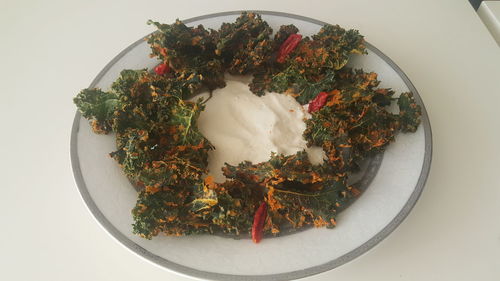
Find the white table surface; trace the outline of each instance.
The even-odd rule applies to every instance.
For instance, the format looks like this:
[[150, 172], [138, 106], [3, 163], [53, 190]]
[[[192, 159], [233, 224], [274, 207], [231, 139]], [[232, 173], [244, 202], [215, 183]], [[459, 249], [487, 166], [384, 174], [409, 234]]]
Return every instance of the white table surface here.
[[395, 61], [408, 75], [424, 99], [433, 129], [434, 154], [430, 177], [421, 198], [408, 218], [387, 238], [368, 253], [336, 269], [307, 279], [314, 280], [500, 280], [500, 118], [498, 112], [500, 101], [500, 49], [467, 0], [373, 1], [260, 1], [150, 1], [148, 5], [140, 1], [25, 1], [3, 0], [0, 6], [0, 118], [3, 127], [0, 144], [0, 170], [2, 174], [2, 195], [0, 199], [0, 280], [191, 280], [159, 268], [139, 258], [114, 241], [95, 221], [87, 210], [76, 188], [70, 166], [69, 153], [70, 131], [75, 109], [71, 99], [80, 89], [86, 87], [106, 63], [131, 43], [153, 30], [144, 23], [150, 18], [166, 22], [221, 11], [248, 9], [273, 10], [299, 14], [361, 30], [367, 39]]

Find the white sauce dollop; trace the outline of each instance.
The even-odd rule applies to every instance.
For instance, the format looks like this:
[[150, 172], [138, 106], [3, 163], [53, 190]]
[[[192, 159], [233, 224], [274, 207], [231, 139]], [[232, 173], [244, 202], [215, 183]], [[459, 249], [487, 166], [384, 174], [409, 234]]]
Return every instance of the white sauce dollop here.
[[221, 170], [225, 162], [232, 165], [236, 165], [245, 160], [257, 163], [269, 160], [271, 152], [288, 155], [294, 154], [298, 151], [306, 149], [312, 164], [320, 164], [323, 160], [324, 154], [322, 149], [317, 147], [308, 148], [302, 134], [306, 127], [304, 120], [310, 117], [306, 110], [289, 95], [274, 93], [266, 93], [262, 98], [255, 95], [248, 89], [248, 82], [241, 79], [233, 78], [226, 79], [227, 87], [215, 90], [211, 99], [207, 101], [205, 109], [200, 115], [198, 122], [198, 128], [207, 139], [211, 142], [215, 149], [209, 153], [209, 165], [210, 175], [214, 176], [216, 182], [223, 182], [225, 178]]

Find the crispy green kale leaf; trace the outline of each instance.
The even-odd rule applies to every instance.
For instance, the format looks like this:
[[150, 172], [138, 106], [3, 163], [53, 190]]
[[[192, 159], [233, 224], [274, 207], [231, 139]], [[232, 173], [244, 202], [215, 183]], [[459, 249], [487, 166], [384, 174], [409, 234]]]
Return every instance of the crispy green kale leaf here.
[[239, 182], [235, 181], [227, 181], [221, 184], [214, 183], [212, 178], [208, 177], [203, 183], [191, 186], [185, 186], [154, 188], [147, 187], [139, 193], [139, 198], [136, 206], [132, 211], [134, 219], [133, 232], [141, 236], [150, 239], [159, 233], [176, 236], [193, 234], [222, 232], [235, 235], [249, 232], [251, 228], [254, 206], [250, 196], [251, 191]]
[[292, 93], [300, 104], [306, 104], [320, 93], [320, 92], [329, 90], [333, 87], [335, 80], [335, 71], [328, 71], [321, 77], [319, 81], [308, 81], [295, 66], [291, 66], [272, 77], [269, 90], [275, 92], [287, 92]]
[[269, 207], [268, 212], [270, 222], [265, 230], [272, 233], [277, 233], [282, 225], [287, 224], [294, 228], [301, 227], [308, 224], [318, 226], [326, 226], [333, 227], [335, 223], [336, 210], [346, 202], [351, 197], [350, 188], [346, 184], [346, 174], [335, 173], [328, 164], [312, 166], [305, 151], [302, 151], [290, 156], [272, 154], [270, 161], [254, 164], [245, 161], [236, 166], [226, 164], [223, 170], [225, 176], [234, 180], [239, 181], [252, 188], [261, 190]]
[[401, 130], [404, 132], [415, 132], [417, 129], [421, 121], [421, 106], [417, 105], [411, 92], [405, 92], [407, 93], [402, 93], [398, 99], [398, 104], [400, 111], [399, 113]]
[[208, 152], [212, 147], [197, 129], [196, 121], [204, 106], [199, 102], [186, 101], [182, 98], [190, 96], [200, 85], [200, 80], [194, 76], [185, 78], [181, 76], [169, 78], [153, 74], [146, 71], [124, 71], [119, 79], [113, 84], [112, 89], [120, 93], [122, 108], [115, 113], [114, 129], [117, 134], [117, 150], [111, 154], [124, 169], [128, 176], [132, 179], [146, 182], [148, 178], [159, 180], [153, 176], [152, 169], [169, 168], [176, 172], [176, 176], [168, 177], [169, 173], [162, 173], [167, 181], [155, 182], [164, 185], [177, 183], [177, 180], [190, 178], [199, 179], [202, 173], [206, 172]]
[[293, 25], [282, 25], [278, 31], [275, 35], [272, 41], [272, 49], [270, 54], [265, 62], [259, 67], [254, 70], [252, 82], [249, 85], [250, 90], [256, 95], [261, 96], [265, 94], [265, 91], [270, 91], [271, 83], [274, 75], [278, 74], [281, 70], [281, 66], [278, 65], [275, 61], [276, 54], [283, 43], [291, 34], [295, 34], [298, 32], [298, 28]]
[[[336, 25], [325, 25], [312, 39], [307, 37], [302, 40], [294, 51], [290, 55], [289, 59], [282, 65], [268, 63], [265, 68], [255, 74], [252, 82], [249, 87], [255, 94], [261, 95], [266, 91], [271, 91], [280, 93], [285, 92], [291, 93], [296, 96], [297, 101], [302, 104], [306, 104], [320, 92], [323, 91], [331, 90], [336, 77], [335, 72], [345, 66], [351, 54], [361, 54], [365, 53], [365, 43], [363, 37], [355, 30], [346, 30]], [[288, 36], [297, 32], [296, 27], [291, 26], [282, 26], [274, 38], [275, 46], [275, 52]]]
[[174, 69], [175, 72], [182, 73], [183, 77], [188, 77], [193, 74], [198, 75], [204, 85], [210, 90], [225, 86], [224, 77], [224, 71], [221, 59], [215, 52], [217, 43], [214, 39], [216, 36], [214, 31], [209, 32], [201, 25], [194, 27], [188, 27], [178, 19], [174, 24], [162, 24], [152, 21], [148, 21], [148, 24], [153, 24], [159, 29], [147, 39], [151, 47], [153, 57], [157, 57]]
[[170, 191], [167, 186], [160, 189], [147, 188], [139, 192], [136, 205], [132, 211], [134, 221], [133, 228], [133, 232], [145, 238], [150, 239], [158, 234], [163, 232], [170, 235], [183, 235], [188, 231], [191, 233], [203, 233], [209, 230], [205, 227], [197, 228], [189, 226], [180, 222], [178, 217], [183, 217], [187, 212], [186, 208], [183, 208], [185, 198], [188, 194], [188, 189], [178, 190], [175, 192]]
[[298, 34], [299, 30], [295, 25], [291, 24], [289, 25], [284, 25], [280, 26], [280, 28], [276, 33], [274, 37], [274, 50], [277, 51], [282, 44], [289, 36], [293, 34]]
[[309, 80], [314, 79], [323, 74], [325, 70], [338, 70], [344, 67], [348, 61], [351, 54], [362, 54], [366, 53], [366, 48], [363, 36], [356, 30], [346, 30], [337, 25], [326, 25], [321, 28], [319, 32], [310, 38], [304, 38], [293, 52], [288, 60], [287, 64], [295, 64]]
[[322, 189], [318, 191], [305, 191], [301, 188], [294, 189], [285, 184], [278, 185], [268, 197], [268, 201], [275, 201], [271, 204], [276, 212], [273, 212], [271, 216], [273, 221], [283, 221], [283, 218], [290, 223], [292, 227], [297, 228], [307, 225], [313, 225], [317, 227], [321, 227], [325, 226], [330, 228], [335, 226], [338, 209], [352, 197], [350, 190], [343, 182], [330, 179], [322, 181]]
[[[306, 121], [306, 129], [303, 135], [310, 145], [322, 146], [327, 155], [329, 164], [341, 171], [351, 171], [357, 167], [359, 161], [382, 151], [390, 142], [394, 141], [396, 133], [400, 130], [406, 131], [402, 125], [410, 126], [419, 124], [405, 123], [405, 116], [411, 121], [417, 122], [414, 115], [409, 116], [409, 114], [417, 114], [418, 107], [410, 102], [409, 94], [402, 94], [401, 103], [403, 108], [398, 116], [391, 113], [385, 108], [391, 103], [394, 93], [391, 89], [377, 88], [379, 82], [375, 73], [366, 73], [361, 70], [344, 69], [336, 74], [338, 78], [333, 86], [334, 90], [329, 92], [325, 107], [317, 112], [313, 113], [312, 118]], [[410, 111], [415, 108], [415, 112]]]
[[113, 115], [119, 104], [118, 96], [113, 93], [108, 93], [96, 88], [92, 89], [84, 89], [74, 98], [74, 102], [84, 117], [93, 121], [92, 126], [95, 133], [106, 133], [110, 132], [111, 128]]
[[[322, 67], [326, 67], [338, 70], [346, 65], [351, 54], [362, 54], [366, 53], [366, 48], [363, 36], [356, 30], [346, 30], [338, 25], [324, 25], [317, 34], [312, 36], [312, 40], [309, 45], [305, 43], [299, 50], [298, 55], [295, 59], [300, 58], [304, 60], [300, 62], [304, 68], [317, 66]], [[309, 51], [312, 51], [314, 55], [309, 57]]]
[[273, 46], [270, 36], [272, 31], [267, 22], [263, 21], [259, 14], [243, 12], [234, 23], [223, 23], [218, 32], [214, 33], [214, 38], [217, 43], [216, 54], [221, 57], [230, 74], [246, 74], [265, 64], [269, 60]]

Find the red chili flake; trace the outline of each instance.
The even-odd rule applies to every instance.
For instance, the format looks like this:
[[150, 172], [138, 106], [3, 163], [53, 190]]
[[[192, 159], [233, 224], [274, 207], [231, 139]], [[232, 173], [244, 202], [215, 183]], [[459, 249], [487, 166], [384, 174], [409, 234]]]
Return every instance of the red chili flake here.
[[154, 69], [154, 70], [158, 75], [162, 75], [170, 71], [170, 67], [169, 67], [168, 63], [164, 63], [157, 65]]
[[308, 108], [308, 112], [311, 113], [315, 112], [319, 110], [325, 105], [328, 94], [327, 92], [320, 92], [309, 104]]
[[252, 239], [255, 243], [259, 243], [262, 239], [263, 235], [263, 229], [267, 215], [267, 204], [263, 201], [255, 213], [254, 218], [252, 229]]
[[279, 49], [277, 58], [277, 62], [280, 63], [284, 63], [287, 57], [297, 46], [301, 40], [302, 39], [302, 35], [298, 34], [291, 34], [282, 44]]

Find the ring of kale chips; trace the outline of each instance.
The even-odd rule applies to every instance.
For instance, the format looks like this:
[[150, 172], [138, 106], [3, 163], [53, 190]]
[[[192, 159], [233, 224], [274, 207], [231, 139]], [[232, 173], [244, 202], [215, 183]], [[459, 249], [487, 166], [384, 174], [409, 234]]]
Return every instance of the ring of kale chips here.
[[[399, 131], [415, 132], [420, 122], [421, 110], [410, 93], [403, 93], [396, 99], [391, 89], [378, 88], [377, 74], [350, 69], [345, 66], [351, 54], [366, 54], [364, 38], [357, 31], [344, 29], [337, 25], [325, 25], [315, 36], [302, 38], [294, 25], [284, 25], [273, 35], [273, 31], [260, 15], [253, 13], [242, 13], [234, 23], [225, 23], [217, 30], [207, 30], [203, 26], [189, 27], [178, 21], [172, 24], [161, 24], [149, 21], [159, 29], [147, 39], [152, 51], [151, 56], [162, 60], [156, 72], [145, 69], [135, 70], [123, 70], [108, 92], [98, 89], [84, 89], [73, 99], [83, 116], [91, 121], [93, 130], [97, 133], [115, 132], [117, 150], [109, 153], [119, 164], [128, 178], [141, 187], [135, 207], [132, 211], [134, 222], [132, 232], [149, 239], [160, 233], [176, 236], [203, 233], [223, 233], [235, 235], [248, 235], [253, 230], [277, 235], [285, 227], [301, 228], [309, 225], [335, 227], [337, 211], [360, 192], [347, 184], [348, 175], [356, 170], [360, 161], [382, 151], [392, 142]], [[189, 102], [189, 98], [202, 91], [225, 87], [224, 77], [226, 73], [254, 76], [249, 88], [258, 96], [270, 91], [292, 95], [302, 105], [308, 104], [312, 117], [306, 121], [307, 127], [303, 135], [309, 145], [322, 146], [327, 158], [322, 165], [311, 165], [304, 150], [288, 156], [272, 154], [269, 161], [260, 163], [243, 162], [236, 166], [227, 165], [222, 169], [227, 181], [217, 184], [208, 173], [208, 152], [214, 148], [197, 128], [197, 119], [204, 106], [204, 101]], [[386, 109], [396, 100], [400, 112], [395, 115]], [[254, 218], [257, 209], [264, 204], [266, 217]], [[259, 220], [262, 228], [256, 230], [253, 222]]]

